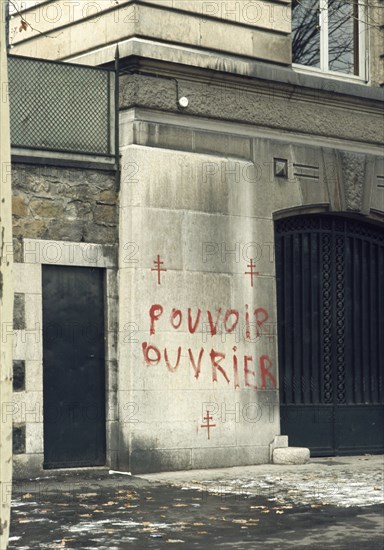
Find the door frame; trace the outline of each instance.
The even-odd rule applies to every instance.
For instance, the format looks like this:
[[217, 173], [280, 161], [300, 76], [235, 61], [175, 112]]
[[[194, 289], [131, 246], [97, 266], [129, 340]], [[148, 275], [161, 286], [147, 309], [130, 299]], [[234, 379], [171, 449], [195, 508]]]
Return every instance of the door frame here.
[[[25, 334], [25, 345], [23, 350], [26, 360], [26, 383], [33, 395], [35, 414], [26, 415], [26, 454], [32, 461], [34, 470], [43, 471], [44, 444], [43, 391], [43, 365], [42, 286], [42, 265], [49, 265], [96, 268], [104, 269], [104, 307], [105, 355], [105, 404], [106, 424], [105, 428], [106, 440], [106, 465], [112, 467], [116, 465], [118, 447], [116, 426], [118, 422], [117, 399], [117, 352], [118, 330], [117, 265], [117, 246], [67, 241], [32, 239], [24, 238], [23, 243], [23, 256], [24, 262], [20, 264], [28, 277], [28, 269], [34, 269], [37, 275], [35, 300], [30, 309], [30, 314], [35, 320], [35, 329], [31, 335]], [[33, 358], [33, 378], [28, 374], [29, 358]]]

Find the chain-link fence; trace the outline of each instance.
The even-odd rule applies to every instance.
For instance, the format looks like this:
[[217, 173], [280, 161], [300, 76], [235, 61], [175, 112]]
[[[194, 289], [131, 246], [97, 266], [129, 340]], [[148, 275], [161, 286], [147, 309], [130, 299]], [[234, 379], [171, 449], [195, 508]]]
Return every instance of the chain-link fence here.
[[9, 87], [11, 130], [11, 142], [13, 147], [35, 148], [70, 152], [114, 155], [114, 142], [113, 138], [115, 114], [114, 97], [115, 76], [114, 71], [59, 62], [46, 61], [11, 55], [9, 59]]

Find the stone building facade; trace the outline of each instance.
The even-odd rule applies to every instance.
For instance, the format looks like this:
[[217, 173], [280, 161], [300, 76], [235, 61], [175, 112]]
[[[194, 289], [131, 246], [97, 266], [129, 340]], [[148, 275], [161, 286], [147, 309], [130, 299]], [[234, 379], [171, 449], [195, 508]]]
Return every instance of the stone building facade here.
[[[107, 465], [132, 472], [228, 466], [269, 462], [275, 436], [288, 434], [291, 444], [305, 444], [316, 454], [382, 452], [383, 354], [381, 339], [384, 318], [382, 293], [384, 196], [382, 60], [383, 38], [379, 28], [368, 26], [366, 48], [370, 53], [364, 75], [322, 74], [291, 66], [291, 4], [286, 2], [201, 2], [153, 1], [140, 2], [93, 3], [43, 2], [23, 13], [40, 27], [14, 39], [13, 53], [88, 65], [113, 67], [117, 45], [120, 53], [119, 78], [120, 179], [118, 187], [112, 172], [84, 169], [14, 163], [14, 212], [16, 312], [15, 393], [14, 419], [20, 448], [15, 459], [21, 470], [40, 470], [45, 460], [44, 411], [44, 319], [42, 264], [104, 269], [105, 317], [105, 360], [104, 461], [78, 457], [48, 462], [48, 467]], [[24, 344], [20, 338], [39, 323], [39, 338]], [[24, 412], [39, 409], [37, 422]], [[365, 280], [377, 297], [365, 292]], [[347, 353], [353, 345], [358, 361]], [[352, 264], [354, 280], [346, 279]], [[283, 253], [282, 242], [293, 242]]]

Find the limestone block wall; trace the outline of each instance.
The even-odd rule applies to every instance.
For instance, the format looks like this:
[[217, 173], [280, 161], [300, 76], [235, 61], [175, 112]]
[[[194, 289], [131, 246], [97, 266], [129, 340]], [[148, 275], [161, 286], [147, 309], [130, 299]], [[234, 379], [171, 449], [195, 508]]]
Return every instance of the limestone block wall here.
[[88, 53], [110, 44], [122, 43], [134, 37], [161, 43], [177, 44], [195, 48], [225, 52], [286, 65], [290, 63], [290, 3], [285, 0], [258, 2], [218, 0], [214, 2], [163, 0], [140, 1], [124, 0], [114, 3], [101, 0], [91, 3], [55, 1], [44, 2], [25, 11], [24, 16], [37, 31], [30, 28], [24, 33], [19, 33], [19, 21], [16, 16], [11, 24], [10, 33], [15, 54], [51, 59], [64, 59], [80, 54]]
[[[208, 467], [263, 462], [268, 462], [269, 444], [278, 431], [277, 389], [273, 244], [273, 223], [260, 212], [255, 216], [250, 187], [242, 175], [253, 168], [248, 162], [233, 162], [223, 157], [130, 146], [123, 153], [123, 163], [126, 167], [120, 203], [120, 275], [119, 280], [120, 326], [132, 326], [131, 337], [120, 341], [119, 358], [119, 384], [120, 418], [128, 418], [120, 424], [120, 445], [119, 466], [138, 471]], [[136, 413], [129, 419], [124, 410], [130, 403]], [[129, 179], [128, 165], [138, 168]]]
[[120, 332], [118, 391], [120, 417], [118, 467], [134, 472], [213, 467], [269, 462], [269, 443], [280, 433], [278, 392], [279, 382], [279, 360], [277, 350], [274, 245], [274, 218], [296, 212], [341, 212], [380, 221], [384, 214], [383, 164], [374, 145], [363, 148], [341, 140], [334, 144], [315, 137], [306, 140], [299, 134], [277, 132], [265, 135], [260, 128], [235, 124], [222, 124], [218, 121], [195, 120], [194, 127], [181, 114], [177, 119], [137, 110], [135, 119], [129, 111], [122, 113], [122, 180], [119, 225], [120, 244], [119, 265], [119, 326], [125, 328], [124, 336]]

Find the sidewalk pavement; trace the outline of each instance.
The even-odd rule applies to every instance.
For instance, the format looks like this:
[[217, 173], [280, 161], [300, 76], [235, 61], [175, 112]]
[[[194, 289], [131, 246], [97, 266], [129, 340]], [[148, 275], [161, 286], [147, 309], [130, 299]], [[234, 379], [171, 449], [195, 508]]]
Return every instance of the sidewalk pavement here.
[[292, 466], [272, 464], [209, 470], [200, 470], [159, 473], [136, 476], [109, 473], [104, 469], [93, 469], [70, 471], [47, 471], [47, 475], [38, 479], [15, 482], [13, 490], [10, 550], [33, 550], [49, 548], [61, 548], [86, 550], [159, 549], [168, 547], [181, 548], [232, 548], [236, 550], [294, 548], [349, 550], [384, 550], [384, 520], [383, 475], [384, 457], [380, 455], [313, 459], [306, 465]]

